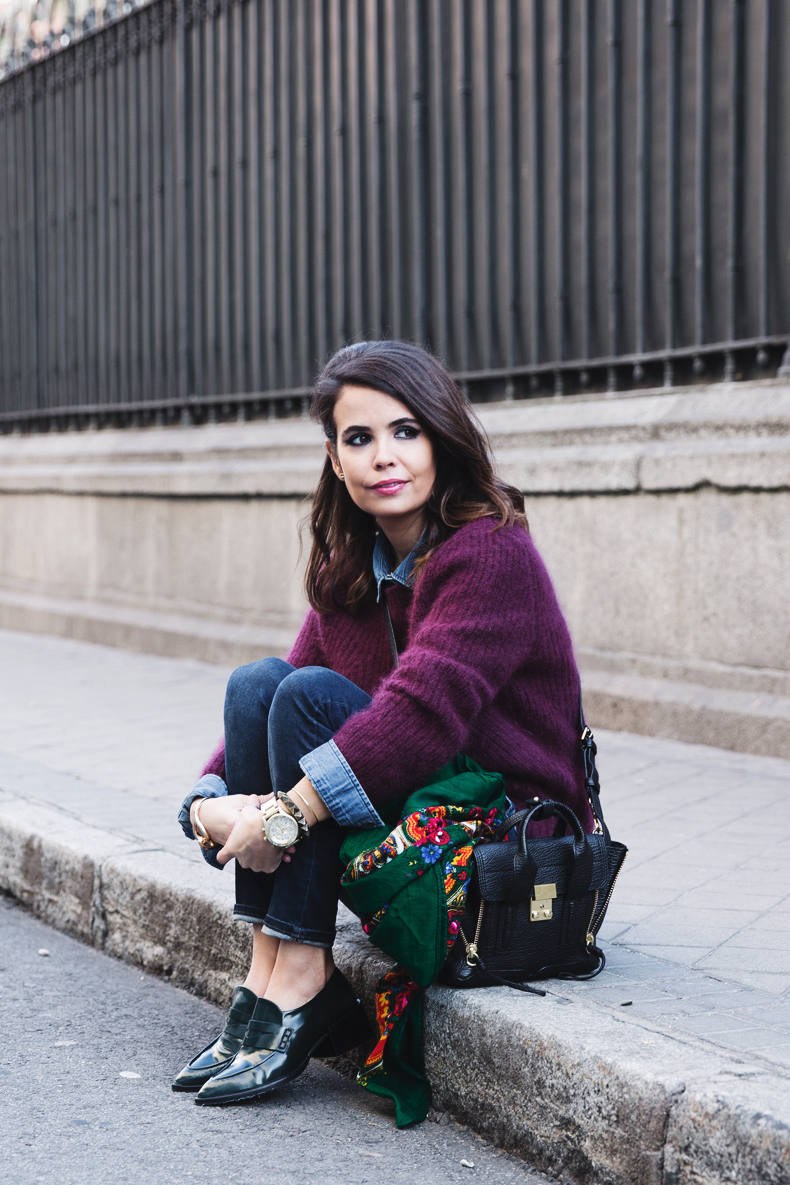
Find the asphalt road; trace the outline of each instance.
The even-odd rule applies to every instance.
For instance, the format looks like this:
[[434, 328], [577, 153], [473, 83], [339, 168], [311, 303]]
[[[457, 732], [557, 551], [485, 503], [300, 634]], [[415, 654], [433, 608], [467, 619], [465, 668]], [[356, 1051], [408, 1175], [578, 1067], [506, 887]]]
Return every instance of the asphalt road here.
[[483, 1181], [488, 1185], [546, 1185], [546, 1179], [453, 1122], [428, 1122], [404, 1132], [394, 1128], [391, 1106], [321, 1063], [313, 1062], [304, 1076], [265, 1099], [223, 1109], [196, 1108], [190, 1095], [172, 1093], [169, 1082], [181, 1066], [219, 1030], [224, 1014], [213, 1005], [48, 928], [6, 897], [0, 900], [0, 1181], [10, 1185], [44, 1182], [54, 1185], [178, 1185], [183, 1182], [230, 1185], [299, 1185], [310, 1180], [333, 1185], [445, 1183]]

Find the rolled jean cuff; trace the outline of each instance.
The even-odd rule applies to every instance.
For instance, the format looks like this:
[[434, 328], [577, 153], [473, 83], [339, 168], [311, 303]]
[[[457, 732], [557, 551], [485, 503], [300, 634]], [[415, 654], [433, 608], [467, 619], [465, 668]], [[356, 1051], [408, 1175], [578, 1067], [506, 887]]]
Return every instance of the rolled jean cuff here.
[[[183, 800], [181, 807], [178, 813], [178, 821], [188, 839], [196, 840], [190, 817], [191, 805], [196, 798], [214, 798], [228, 795], [226, 783], [216, 774], [205, 774], [197, 782]], [[201, 848], [202, 855], [207, 862], [221, 871], [224, 866], [219, 864], [216, 857], [216, 850]]]
[[299, 764], [337, 823], [344, 827], [367, 828], [383, 826], [383, 822], [367, 795], [334, 741], [329, 740], [300, 759]]

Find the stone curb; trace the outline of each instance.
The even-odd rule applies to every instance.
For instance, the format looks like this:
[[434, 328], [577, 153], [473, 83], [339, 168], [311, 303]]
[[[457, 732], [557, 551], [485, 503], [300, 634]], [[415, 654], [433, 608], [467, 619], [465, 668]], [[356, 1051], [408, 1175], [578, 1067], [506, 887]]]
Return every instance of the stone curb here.
[[[437, 987], [429, 991], [426, 1008], [426, 1060], [436, 1110], [449, 1111], [481, 1134], [560, 1179], [587, 1185], [790, 1185], [790, 1095], [785, 1078], [764, 1065], [748, 1064], [691, 1038], [673, 1035], [563, 994], [561, 982], [551, 982], [546, 998], [523, 997], [508, 989], [466, 992]], [[191, 858], [79, 822], [61, 812], [0, 794], [0, 885], [48, 924], [224, 1005], [246, 962], [250, 932], [229, 917], [234, 882]], [[356, 920], [349, 915], [341, 920], [335, 958], [370, 1009], [374, 983], [388, 963], [365, 939]]]

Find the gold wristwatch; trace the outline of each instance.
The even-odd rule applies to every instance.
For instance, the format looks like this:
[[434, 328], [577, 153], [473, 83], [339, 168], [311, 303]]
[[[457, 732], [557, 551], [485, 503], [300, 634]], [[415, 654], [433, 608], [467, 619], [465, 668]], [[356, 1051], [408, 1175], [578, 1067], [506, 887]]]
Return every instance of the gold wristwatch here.
[[270, 799], [261, 809], [262, 819], [262, 828], [267, 840], [274, 847], [287, 848], [292, 846], [301, 839], [309, 837], [309, 828], [302, 812], [288, 795], [282, 794], [277, 798]]

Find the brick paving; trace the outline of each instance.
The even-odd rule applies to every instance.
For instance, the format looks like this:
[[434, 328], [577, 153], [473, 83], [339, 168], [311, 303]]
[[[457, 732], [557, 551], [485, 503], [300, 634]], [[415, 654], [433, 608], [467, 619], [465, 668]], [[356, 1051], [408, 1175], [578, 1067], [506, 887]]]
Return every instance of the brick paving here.
[[[790, 761], [739, 754], [666, 740], [602, 731], [596, 732], [607, 821], [614, 835], [631, 848], [601, 935], [609, 963], [605, 974], [590, 983], [551, 982], [551, 992], [640, 1025], [643, 1043], [651, 1044], [651, 1031], [699, 1041], [737, 1055], [744, 1076], [770, 1065], [783, 1076], [790, 1071], [790, 952], [784, 937], [790, 934], [790, 821], [784, 808], [790, 789]], [[175, 821], [175, 807], [221, 732], [222, 701], [228, 669], [195, 662], [130, 653], [57, 638], [0, 631], [0, 791], [55, 806], [71, 815], [169, 850], [182, 859], [201, 859], [196, 847], [181, 836]]]

